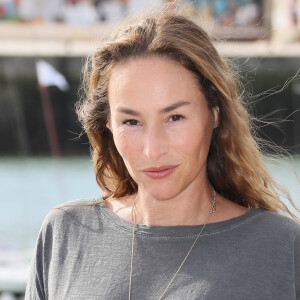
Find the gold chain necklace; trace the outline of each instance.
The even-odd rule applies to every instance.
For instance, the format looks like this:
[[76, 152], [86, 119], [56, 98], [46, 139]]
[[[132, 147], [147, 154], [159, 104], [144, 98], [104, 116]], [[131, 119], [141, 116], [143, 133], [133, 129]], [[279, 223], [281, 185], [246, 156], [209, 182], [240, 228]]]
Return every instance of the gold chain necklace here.
[[[198, 239], [202, 233], [206, 226], [211, 216], [216, 210], [216, 192], [212, 187], [213, 191], [213, 198], [212, 205], [203, 225], [196, 238], [180, 265], [168, 284], [159, 298], [159, 300], [161, 300], [172, 283], [190, 254]], [[130, 300], [131, 298], [132, 275], [133, 267], [134, 247], [135, 227], [136, 223], [135, 222], [135, 205], [137, 197], [136, 195], [132, 208], [132, 212], [131, 215], [133, 227], [132, 225], [132, 234], [131, 261], [130, 268], [129, 289], [129, 295], [128, 299]]]

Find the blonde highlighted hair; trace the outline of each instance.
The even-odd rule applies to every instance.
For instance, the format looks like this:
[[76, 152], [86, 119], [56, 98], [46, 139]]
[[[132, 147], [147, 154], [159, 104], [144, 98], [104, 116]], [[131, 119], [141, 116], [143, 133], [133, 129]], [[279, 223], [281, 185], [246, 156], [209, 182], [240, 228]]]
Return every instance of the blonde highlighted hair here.
[[273, 211], [279, 211], [289, 214], [297, 220], [297, 218], [280, 199], [280, 195], [284, 195], [297, 210], [288, 192], [272, 179], [264, 164], [262, 154], [254, 134], [255, 128], [237, 87], [238, 82], [224, 59], [219, 55], [207, 33], [197, 24], [185, 16], [165, 9], [141, 18], [127, 19], [121, 24], [116, 32], [106, 43], [95, 50], [91, 60], [87, 63], [85, 71], [86, 97], [77, 107], [78, 116], [90, 140], [97, 183], [103, 191], [106, 197], [120, 198], [137, 192], [137, 185], [128, 172], [122, 158], [116, 149], [111, 131], [106, 127], [110, 113], [108, 94], [108, 85], [112, 71], [117, 64], [136, 57], [157, 56], [165, 57], [176, 61], [195, 74], [201, 90], [204, 94], [209, 108], [219, 106], [219, 127], [214, 130], [207, 160], [207, 172], [210, 183], [218, 193], [234, 202], [247, 207], [255, 208], [260, 207]]

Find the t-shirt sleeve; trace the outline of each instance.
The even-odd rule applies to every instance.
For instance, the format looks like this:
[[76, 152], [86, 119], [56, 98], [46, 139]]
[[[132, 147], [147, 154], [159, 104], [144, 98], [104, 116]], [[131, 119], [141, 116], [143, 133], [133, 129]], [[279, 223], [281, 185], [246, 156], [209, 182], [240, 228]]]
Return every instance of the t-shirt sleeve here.
[[[33, 254], [32, 260], [25, 293], [25, 300], [40, 300], [55, 299], [55, 293], [59, 293], [59, 287], [57, 282], [61, 276], [61, 270], [63, 267], [70, 272], [68, 266], [64, 266], [64, 255], [68, 250], [68, 244], [72, 248], [73, 238], [77, 241], [80, 228], [86, 228], [81, 224], [85, 224], [87, 219], [88, 220], [92, 219], [93, 214], [91, 211], [90, 206], [85, 206], [88, 208], [88, 212], [82, 208], [83, 204], [97, 203], [97, 199], [80, 199], [67, 203], [59, 208], [52, 209], [47, 215], [44, 220], [39, 233]], [[98, 216], [97, 210], [94, 216]], [[99, 226], [97, 222], [95, 226]]]
[[25, 300], [42, 300], [47, 299], [48, 275], [49, 265], [50, 265], [53, 240], [53, 227], [51, 223], [51, 212], [45, 219], [41, 227], [35, 247], [33, 254], [29, 275], [27, 282], [26, 290], [25, 295]]
[[33, 256], [32, 260], [31, 265], [29, 276], [27, 283], [25, 296], [25, 300], [39, 300], [46, 299], [45, 295], [44, 282], [42, 263], [42, 256], [43, 256], [42, 252], [43, 244], [42, 238], [43, 237], [39, 236]]

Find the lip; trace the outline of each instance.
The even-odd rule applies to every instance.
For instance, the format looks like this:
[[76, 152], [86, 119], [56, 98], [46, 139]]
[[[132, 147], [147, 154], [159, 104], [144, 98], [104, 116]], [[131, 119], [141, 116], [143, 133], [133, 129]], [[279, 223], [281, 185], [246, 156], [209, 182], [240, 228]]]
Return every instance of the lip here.
[[164, 178], [168, 176], [172, 173], [174, 172], [178, 165], [168, 165], [164, 166], [154, 167], [144, 169], [141, 171], [149, 177], [153, 179], [159, 179]]

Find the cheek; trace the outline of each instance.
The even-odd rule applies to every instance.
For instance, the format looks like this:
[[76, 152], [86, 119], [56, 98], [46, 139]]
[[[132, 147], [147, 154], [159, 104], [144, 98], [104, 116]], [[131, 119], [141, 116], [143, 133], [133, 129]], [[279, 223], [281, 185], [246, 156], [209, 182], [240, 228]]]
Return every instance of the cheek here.
[[114, 139], [116, 147], [119, 153], [122, 158], [125, 165], [131, 177], [137, 182], [138, 180], [136, 176], [135, 175], [135, 171], [137, 167], [137, 159], [140, 155], [139, 150], [137, 150], [137, 144], [135, 140], [131, 139], [130, 135], [126, 135], [126, 133], [122, 132], [117, 133], [119, 134], [114, 135]]
[[127, 167], [128, 162], [131, 162], [133, 159], [137, 154], [137, 146], [136, 139], [129, 134], [125, 132], [125, 130], [120, 129], [116, 129], [114, 130], [113, 131], [113, 136], [115, 145], [119, 153], [123, 159]]
[[172, 148], [180, 152], [184, 156], [186, 160], [192, 161], [197, 160], [202, 157], [206, 157], [209, 149], [211, 137], [211, 132], [210, 128], [206, 127], [198, 127], [194, 126], [196, 127], [191, 127], [185, 130], [183, 130], [173, 139], [174, 143]]

